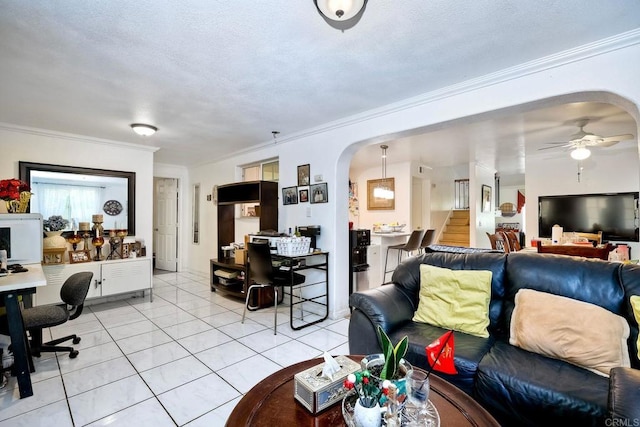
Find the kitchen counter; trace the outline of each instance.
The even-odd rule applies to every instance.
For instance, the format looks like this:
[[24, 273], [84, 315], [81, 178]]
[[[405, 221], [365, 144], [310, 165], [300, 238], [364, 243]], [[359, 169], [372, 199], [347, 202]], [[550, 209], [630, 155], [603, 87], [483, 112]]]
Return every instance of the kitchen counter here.
[[[406, 243], [411, 233], [404, 231], [399, 232], [391, 232], [387, 233], [371, 232], [371, 245], [375, 246], [374, 251], [378, 256], [373, 256], [368, 259], [371, 271], [370, 278], [370, 287], [376, 287], [391, 280], [392, 272], [387, 273], [386, 280], [384, 273], [387, 250], [389, 246]], [[397, 251], [393, 250], [389, 253], [388, 265], [386, 269], [391, 270], [397, 265]]]

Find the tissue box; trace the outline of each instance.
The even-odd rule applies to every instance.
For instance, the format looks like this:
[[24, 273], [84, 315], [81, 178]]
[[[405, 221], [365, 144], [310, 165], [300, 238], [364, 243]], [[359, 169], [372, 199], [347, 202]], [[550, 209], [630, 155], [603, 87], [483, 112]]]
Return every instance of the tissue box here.
[[345, 356], [337, 356], [335, 359], [342, 368], [333, 376], [333, 380], [323, 377], [322, 374], [324, 363], [320, 364], [294, 375], [294, 397], [299, 402], [308, 410], [313, 414], [320, 412], [343, 398], [347, 391], [342, 385], [348, 374], [355, 372], [361, 369], [360, 364]]

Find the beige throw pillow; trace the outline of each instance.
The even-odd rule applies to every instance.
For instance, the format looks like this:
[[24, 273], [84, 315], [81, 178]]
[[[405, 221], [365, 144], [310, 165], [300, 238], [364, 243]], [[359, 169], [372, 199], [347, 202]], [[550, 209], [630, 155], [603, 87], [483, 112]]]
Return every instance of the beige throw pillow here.
[[450, 329], [485, 338], [489, 336], [488, 330], [489, 322], [489, 305], [491, 293], [491, 271], [473, 270], [454, 270], [423, 264], [420, 267], [421, 279], [418, 308], [413, 317], [413, 321], [431, 324], [446, 329]]
[[515, 295], [515, 308], [512, 314], [509, 343], [535, 353], [562, 360], [588, 369], [596, 373], [607, 376], [611, 368], [620, 366], [629, 367], [630, 363], [627, 341], [630, 331], [627, 321], [622, 317], [612, 313], [602, 307], [569, 298], [529, 289], [522, 289]]

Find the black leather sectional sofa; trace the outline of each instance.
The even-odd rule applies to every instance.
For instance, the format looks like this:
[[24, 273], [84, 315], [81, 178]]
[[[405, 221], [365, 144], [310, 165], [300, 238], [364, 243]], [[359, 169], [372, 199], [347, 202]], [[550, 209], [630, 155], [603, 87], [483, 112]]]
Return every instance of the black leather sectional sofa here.
[[[454, 375], [438, 374], [476, 399], [503, 425], [516, 426], [565, 425], [640, 425], [640, 363], [637, 346], [638, 328], [629, 299], [633, 295], [640, 295], [640, 267], [567, 256], [518, 253], [439, 253], [435, 252], [407, 259], [394, 271], [392, 282], [381, 287], [351, 294], [350, 301], [352, 312], [349, 328], [350, 354], [371, 354], [381, 352], [376, 333], [376, 325], [381, 325], [395, 343], [408, 334], [410, 345], [406, 358], [416, 366], [428, 368], [424, 347], [446, 331], [431, 325], [411, 321], [419, 302], [420, 264], [424, 263], [456, 270], [488, 270], [492, 272], [489, 338], [482, 338], [455, 331], [455, 364], [459, 374]], [[509, 327], [516, 291], [527, 288], [563, 296], [597, 305], [625, 318], [630, 326], [628, 346], [632, 368], [613, 368], [609, 378], [569, 363], [524, 350], [509, 344]]]

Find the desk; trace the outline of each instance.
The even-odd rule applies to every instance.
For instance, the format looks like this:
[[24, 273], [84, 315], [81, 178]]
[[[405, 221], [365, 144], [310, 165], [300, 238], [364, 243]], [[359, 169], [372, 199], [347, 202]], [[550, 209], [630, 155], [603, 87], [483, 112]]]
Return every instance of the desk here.
[[16, 374], [21, 398], [32, 396], [33, 392], [29, 373], [33, 371], [33, 363], [30, 356], [22, 317], [18, 301], [18, 296], [29, 294], [35, 292], [35, 287], [46, 286], [46, 279], [41, 264], [28, 264], [22, 266], [29, 270], [27, 272], [11, 274], [0, 278], [0, 295], [4, 300], [6, 311], [8, 325], [14, 357], [14, 370]]
[[[272, 255], [273, 260], [282, 260], [281, 271], [288, 271], [291, 275], [291, 283], [293, 283], [293, 273], [308, 270], [318, 270], [324, 272], [319, 280], [315, 280], [308, 281], [311, 275], [307, 275], [305, 282], [295, 286], [300, 292], [299, 296], [294, 295], [293, 288], [291, 288], [290, 300], [290, 327], [294, 330], [298, 330], [311, 325], [324, 321], [328, 317], [329, 311], [328, 303], [329, 293], [328, 273], [329, 267], [329, 252], [315, 252], [313, 253], [294, 256]], [[323, 316], [310, 322], [304, 322], [304, 318], [302, 314], [301, 316], [302, 323], [294, 327], [294, 316], [293, 314], [294, 306], [301, 305], [301, 313], [302, 313], [302, 306], [306, 301], [324, 308]], [[323, 292], [311, 297], [303, 297], [302, 291], [316, 285], [322, 285]]]
[[[294, 374], [324, 362], [319, 358], [298, 363], [282, 369], [267, 377], [246, 393], [233, 410], [225, 425], [230, 427], [243, 426], [261, 427], [284, 426], [309, 426], [322, 427], [345, 426], [340, 401], [315, 416], [294, 399]], [[499, 426], [496, 420], [472, 398], [451, 384], [433, 374], [430, 378], [430, 394], [429, 399], [437, 409], [444, 426]], [[362, 356], [348, 356], [357, 361], [361, 360]]]

